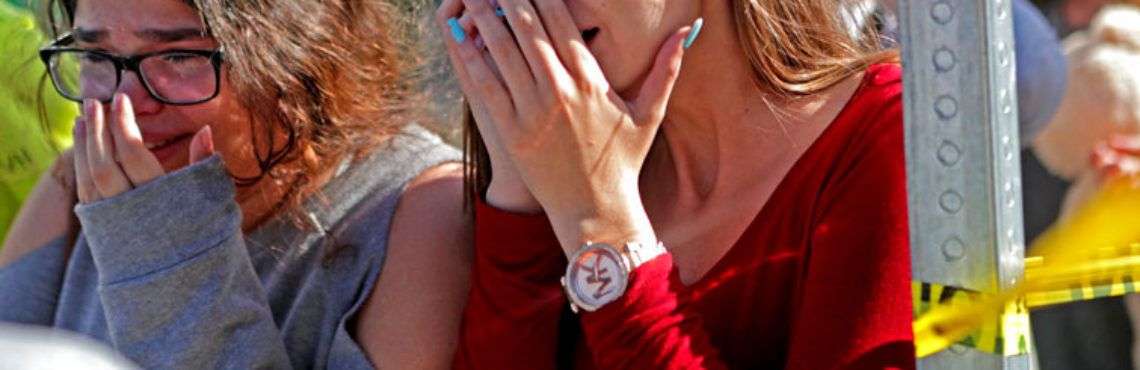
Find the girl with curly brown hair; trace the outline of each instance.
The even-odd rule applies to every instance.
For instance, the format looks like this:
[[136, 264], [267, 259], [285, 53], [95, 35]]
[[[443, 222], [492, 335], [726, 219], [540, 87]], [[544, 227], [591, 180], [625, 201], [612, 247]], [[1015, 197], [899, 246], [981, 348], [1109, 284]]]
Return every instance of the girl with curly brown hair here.
[[9, 234], [0, 261], [0, 320], [77, 331], [105, 342], [145, 368], [447, 368], [466, 291], [469, 225], [463, 211], [460, 154], [409, 120], [415, 100], [405, 77], [409, 61], [394, 6], [381, 1], [65, 0], [56, 4], [58, 40], [40, 52], [59, 94], [84, 105], [74, 133], [76, 146], [56, 164], [58, 177], [43, 178]]

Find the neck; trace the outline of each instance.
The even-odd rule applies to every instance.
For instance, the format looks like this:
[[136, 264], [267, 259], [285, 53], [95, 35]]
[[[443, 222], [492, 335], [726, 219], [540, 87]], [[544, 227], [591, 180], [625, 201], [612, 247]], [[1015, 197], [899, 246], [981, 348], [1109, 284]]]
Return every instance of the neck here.
[[242, 230], [248, 233], [270, 219], [281, 210], [285, 208], [286, 195], [290, 191], [295, 191], [296, 176], [282, 176], [290, 178], [275, 178], [267, 173], [262, 179], [255, 183], [238, 189], [236, 198], [242, 212]]
[[[255, 229], [290, 207], [291, 194], [304, 191], [301, 186], [322, 186], [330, 180], [339, 159], [324, 159], [329, 163], [319, 164], [321, 162], [311, 148], [306, 148], [303, 155], [298, 158], [278, 164], [282, 171], [277, 171], [278, 175], [265, 174], [259, 181], [249, 186], [239, 188], [236, 197], [242, 212], [242, 229], [245, 233]], [[324, 169], [303, 180], [308, 184], [302, 184], [298, 171], [303, 171], [307, 168], [320, 168]]]
[[675, 189], [689, 189], [684, 193], [698, 201], [724, 191], [736, 180], [740, 180], [734, 165], [744, 162], [763, 166], [785, 150], [781, 147], [795, 145], [774, 112], [780, 110], [751, 78], [751, 68], [735, 32], [730, 9], [726, 6], [706, 5], [704, 13], [706, 25], [699, 40], [687, 51], [681, 75], [674, 90], [662, 129], [661, 139], [651, 152], [645, 175], [655, 182], [662, 181], [675, 184]]
[[782, 100], [768, 94], [750, 78], [753, 72], [734, 27], [731, 9], [722, 2], [706, 2], [704, 13], [706, 26], [699, 41], [687, 52], [681, 74], [674, 90], [658, 142], [651, 152], [642, 177], [657, 188], [676, 193], [652, 195], [674, 204], [700, 204], [712, 197], [736, 197], [742, 191], [756, 188], [759, 182], [769, 183], [774, 176], [777, 182], [835, 117], [858, 85], [859, 79], [853, 78], [821, 93], [789, 101]]

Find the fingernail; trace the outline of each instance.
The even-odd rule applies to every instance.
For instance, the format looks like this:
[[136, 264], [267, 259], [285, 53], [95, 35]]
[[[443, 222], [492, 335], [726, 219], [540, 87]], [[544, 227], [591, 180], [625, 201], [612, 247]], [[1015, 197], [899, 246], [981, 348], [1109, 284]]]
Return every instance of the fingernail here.
[[122, 112], [123, 102], [123, 95], [120, 93], [115, 93], [112, 98], [111, 113], [112, 115], [116, 115]]
[[703, 18], [700, 18], [695, 21], [689, 34], [685, 40], [683, 44], [684, 49], [690, 48], [695, 41], [699, 35], [702, 29], [703, 25]]
[[212, 138], [212, 128], [208, 125], [201, 128], [201, 139], [198, 144], [200, 153], [209, 154], [213, 155], [214, 148], [214, 144]]
[[1133, 146], [1134, 140], [1132, 137], [1119, 135], [1115, 135], [1109, 138], [1109, 146], [1117, 148], [1129, 148]]
[[204, 135], [205, 146], [204, 148], [206, 153], [213, 153], [214, 149], [214, 143], [212, 137], [212, 130], [211, 126], [207, 126], [203, 129], [205, 130]]
[[448, 19], [447, 23], [450, 27], [452, 36], [454, 40], [458, 43], [462, 43], [467, 37], [466, 33], [463, 29], [459, 23], [457, 18], [453, 17]]
[[114, 103], [121, 106], [127, 104], [130, 100], [130, 98], [124, 93], [115, 93], [114, 98]]

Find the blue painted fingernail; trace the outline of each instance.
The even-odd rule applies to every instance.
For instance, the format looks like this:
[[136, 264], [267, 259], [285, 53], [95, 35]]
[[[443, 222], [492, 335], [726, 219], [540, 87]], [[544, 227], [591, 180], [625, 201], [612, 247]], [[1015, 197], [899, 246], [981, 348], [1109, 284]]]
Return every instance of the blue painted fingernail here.
[[506, 15], [506, 13], [504, 9], [500, 7], [497, 7], [495, 10], [495, 14], [500, 17], [505, 17]]
[[702, 29], [703, 25], [703, 18], [698, 18], [695, 22], [692, 27], [692, 29], [683, 44], [684, 49], [690, 48], [695, 41], [699, 35]]
[[452, 36], [457, 43], [462, 43], [467, 37], [466, 33], [461, 26], [456, 17], [451, 17], [453, 18], [448, 19], [447, 23], [450, 27]]

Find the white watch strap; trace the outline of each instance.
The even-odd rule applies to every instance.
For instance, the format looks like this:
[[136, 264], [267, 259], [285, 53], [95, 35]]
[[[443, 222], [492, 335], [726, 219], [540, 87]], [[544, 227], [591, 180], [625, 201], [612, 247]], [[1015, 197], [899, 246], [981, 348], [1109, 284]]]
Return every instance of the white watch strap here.
[[629, 242], [625, 244], [624, 253], [627, 259], [627, 265], [630, 271], [651, 260], [667, 252], [662, 242], [657, 242], [652, 244], [636, 242]]

